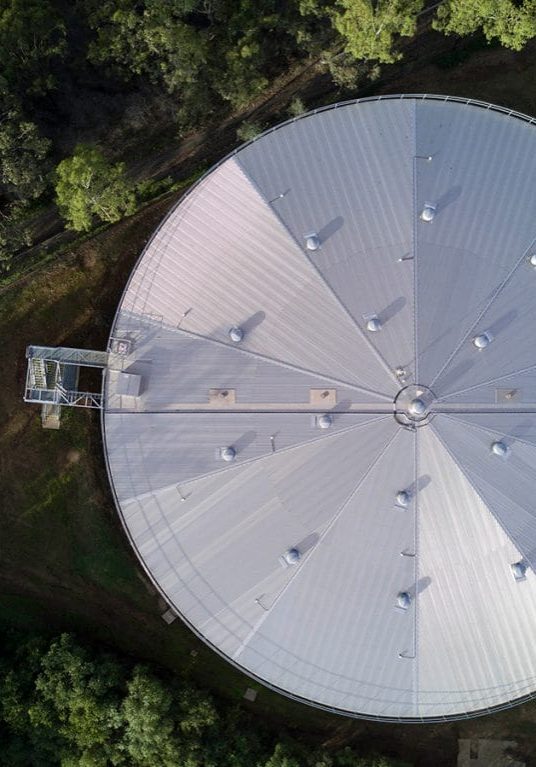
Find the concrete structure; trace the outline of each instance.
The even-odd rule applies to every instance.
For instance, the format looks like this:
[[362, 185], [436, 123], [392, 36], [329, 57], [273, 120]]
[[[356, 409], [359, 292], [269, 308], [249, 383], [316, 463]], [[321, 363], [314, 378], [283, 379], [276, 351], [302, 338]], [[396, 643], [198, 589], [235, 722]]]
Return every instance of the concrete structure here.
[[149, 243], [127, 285], [113, 325], [102, 415], [109, 474], [123, 523], [142, 564], [173, 610], [215, 649], [258, 680], [300, 700], [345, 713], [390, 720], [430, 720], [475, 715], [532, 695], [536, 687], [536, 396], [536, 129], [531, 119], [479, 103], [447, 98], [410, 96], [363, 100], [316, 111], [272, 130], [237, 151], [205, 176], [167, 217]]
[[518, 745], [515, 741], [480, 739], [461, 739], [458, 741], [459, 749], [457, 761], [457, 767], [526, 767], [526, 763], [517, 759], [513, 756], [517, 749]]

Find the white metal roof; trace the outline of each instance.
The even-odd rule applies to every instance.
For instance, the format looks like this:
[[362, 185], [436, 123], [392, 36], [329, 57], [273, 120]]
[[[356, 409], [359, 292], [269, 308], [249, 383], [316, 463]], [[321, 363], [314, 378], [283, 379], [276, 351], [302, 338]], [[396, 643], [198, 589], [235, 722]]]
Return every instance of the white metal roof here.
[[[463, 716], [505, 705], [536, 691], [536, 292], [536, 130], [532, 120], [485, 104], [439, 97], [410, 96], [363, 100], [324, 109], [279, 126], [234, 153], [203, 178], [168, 216], [149, 243], [127, 285], [112, 329], [111, 352], [126, 338], [107, 373], [103, 422], [108, 467], [121, 516], [140, 560], [169, 603], [207, 642], [250, 674], [291, 696], [342, 712], [377, 718], [419, 720]], [[141, 377], [138, 395], [124, 394], [123, 373]]]

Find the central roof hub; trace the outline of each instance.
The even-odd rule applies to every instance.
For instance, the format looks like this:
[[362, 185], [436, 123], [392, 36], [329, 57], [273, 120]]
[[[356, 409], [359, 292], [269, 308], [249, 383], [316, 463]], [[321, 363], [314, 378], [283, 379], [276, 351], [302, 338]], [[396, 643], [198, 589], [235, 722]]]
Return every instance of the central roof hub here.
[[399, 391], [394, 401], [395, 415], [396, 420], [402, 425], [407, 426], [421, 426], [429, 423], [430, 413], [430, 406], [435, 398], [433, 393], [428, 387], [416, 384], [412, 384], [405, 387]]
[[420, 398], [415, 398], [409, 403], [408, 410], [409, 414], [415, 417], [421, 417], [426, 411], [426, 404], [424, 400]]

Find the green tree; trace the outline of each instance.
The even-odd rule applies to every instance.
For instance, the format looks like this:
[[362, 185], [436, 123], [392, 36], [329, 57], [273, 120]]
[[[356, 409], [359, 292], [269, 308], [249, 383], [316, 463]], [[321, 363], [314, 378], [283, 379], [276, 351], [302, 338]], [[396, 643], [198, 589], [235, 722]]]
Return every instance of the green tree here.
[[11, 765], [12, 763], [26, 766], [30, 764], [36, 767], [46, 767], [56, 761], [63, 748], [63, 739], [56, 729], [37, 726], [30, 716], [30, 709], [35, 700], [35, 682], [39, 673], [41, 660], [47, 649], [46, 641], [35, 639], [20, 644], [10, 657], [4, 657], [0, 663], [0, 718], [8, 734], [6, 746], [0, 753], [0, 764]]
[[157, 764], [163, 767], [173, 767], [181, 762], [181, 750], [176, 734], [176, 726], [172, 716], [173, 698], [170, 691], [164, 688], [145, 668], [139, 666], [134, 669], [132, 678], [127, 685], [127, 695], [123, 702], [123, 713], [126, 725], [124, 739], [127, 754], [143, 767], [152, 767]]
[[345, 41], [345, 50], [357, 60], [374, 60], [384, 63], [391, 63], [401, 58], [401, 54], [395, 51], [395, 41], [398, 36], [411, 36], [415, 34], [417, 17], [423, 6], [423, 0], [343, 0], [339, 0], [333, 15], [333, 24]]
[[71, 636], [63, 635], [55, 641], [41, 659], [40, 670], [35, 683], [36, 697], [28, 712], [33, 726], [53, 728], [78, 750], [80, 754], [93, 759], [95, 763], [102, 762], [114, 755], [118, 729], [122, 723], [118, 690], [122, 675], [120, 666], [112, 658], [105, 655], [94, 657], [85, 649], [76, 644]]
[[73, 156], [62, 161], [56, 168], [56, 199], [59, 209], [69, 228], [78, 231], [87, 231], [91, 228], [94, 215], [102, 221], [115, 222], [135, 211], [135, 197], [134, 186], [126, 177], [124, 163], [110, 164], [96, 147], [85, 145], [78, 145]]
[[439, 6], [433, 25], [437, 29], [447, 34], [469, 35], [481, 29], [488, 41], [498, 39], [503, 46], [519, 51], [530, 39], [536, 36], [536, 0], [523, 0], [519, 2], [515, 0], [448, 0]]
[[305, 767], [305, 761], [299, 760], [291, 748], [286, 744], [277, 743], [273, 753], [268, 760], [264, 763], [263, 767]]
[[130, 0], [106, 0], [101, 4], [96, 4], [89, 17], [97, 37], [90, 49], [91, 59], [97, 63], [108, 63], [117, 69], [127, 78], [137, 75], [147, 76], [154, 83], [161, 83], [180, 100], [179, 117], [182, 125], [199, 124], [221, 105], [221, 100], [229, 102], [234, 108], [241, 108], [265, 90], [269, 84], [270, 76], [287, 65], [289, 57], [297, 52], [297, 40], [301, 33], [303, 40], [308, 23], [300, 12], [296, 0], [286, 3], [275, 0]]
[[261, 45], [257, 40], [248, 40], [244, 37], [237, 46], [225, 54], [225, 68], [221, 77], [214, 85], [215, 89], [224, 100], [229, 101], [234, 108], [238, 109], [245, 106], [268, 87], [269, 81], [258, 66], [262, 56]]
[[50, 166], [46, 160], [52, 142], [40, 135], [37, 126], [33, 123], [25, 119], [21, 112], [15, 108], [4, 114], [4, 119], [0, 126], [0, 184], [4, 185], [8, 191], [12, 191], [21, 199], [36, 199], [45, 191], [48, 181], [46, 176]]
[[238, 128], [236, 132], [237, 138], [244, 142], [250, 141], [255, 138], [262, 133], [264, 129], [262, 125], [258, 122], [254, 122], [244, 121]]
[[287, 108], [287, 112], [290, 117], [297, 117], [307, 112], [307, 108], [303, 101], [300, 97], [294, 97], [289, 104]]
[[196, 2], [171, 2], [167, 0], [146, 0], [142, 3], [131, 0], [107, 0], [90, 16], [91, 22], [97, 32], [97, 38], [90, 48], [90, 57], [95, 63], [111, 62], [128, 77], [133, 75], [146, 75], [154, 82], [163, 81], [170, 92], [179, 91], [196, 82], [207, 57], [205, 36], [195, 28], [184, 21], [184, 17], [195, 8]]
[[209, 696], [176, 676], [164, 681], [153, 667], [134, 665], [102, 651], [82, 646], [69, 634], [55, 639], [22, 641], [20, 637], [13, 637], [10, 643], [0, 641], [0, 765], [11, 767], [203, 767], [395, 767], [387, 760], [362, 758], [349, 748], [332, 754], [323, 748], [316, 750], [290, 738], [279, 744], [268, 730], [238, 707], [221, 704], [217, 707]]
[[0, 271], [5, 272], [9, 270], [13, 256], [25, 246], [30, 246], [32, 242], [31, 234], [27, 218], [27, 206], [22, 202], [16, 202], [3, 206], [0, 210]]
[[305, 23], [295, 0], [283, 4], [277, 0], [223, 0], [214, 14], [213, 28], [215, 36], [215, 44], [211, 60], [212, 82], [215, 91], [234, 108], [242, 108], [266, 90], [274, 73], [288, 65], [288, 60], [297, 53], [296, 39]]
[[66, 51], [66, 31], [65, 26], [55, 7], [47, 0], [0, 0], [0, 70], [10, 86], [17, 92], [23, 94], [27, 91], [34, 93], [43, 93], [50, 89], [55, 82], [50, 68], [54, 61], [62, 58]]

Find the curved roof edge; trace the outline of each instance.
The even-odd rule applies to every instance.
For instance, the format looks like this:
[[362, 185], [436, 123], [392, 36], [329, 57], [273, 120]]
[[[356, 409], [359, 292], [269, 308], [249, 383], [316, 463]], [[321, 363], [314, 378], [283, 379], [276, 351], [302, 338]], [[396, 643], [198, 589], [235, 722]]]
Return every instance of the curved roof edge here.
[[[405, 717], [393, 717], [367, 714], [333, 707], [291, 693], [250, 672], [208, 640], [182, 613], [163, 590], [153, 576], [136, 544], [125, 520], [112, 477], [108, 453], [104, 448], [105, 442], [105, 420], [106, 410], [102, 407], [100, 417], [106, 470], [115, 505], [128, 540], [145, 574], [157, 592], [198, 639], [202, 640], [205, 645], [246, 677], [251, 679], [295, 702], [337, 715], [377, 722], [418, 724], [427, 723], [438, 723], [470, 719], [507, 710], [535, 699], [536, 691], [494, 706], [481, 708], [473, 711], [441, 716]], [[128, 290], [133, 276], [156, 236], [176, 210], [214, 170], [248, 146], [283, 127], [319, 113], [364, 103], [393, 100], [403, 100], [453, 102], [495, 112], [524, 121], [530, 124], [536, 124], [536, 118], [517, 111], [479, 100], [454, 96], [431, 94], [388, 94], [354, 99], [328, 105], [309, 111], [280, 123], [264, 131], [254, 138], [238, 146], [209, 168], [172, 206], [153, 232], [132, 268], [117, 305], [111, 327], [111, 331], [115, 326], [124, 297]], [[108, 376], [104, 375], [102, 389], [105, 394]]]
[[[122, 509], [116, 493], [109, 462], [108, 452], [104, 450], [106, 470], [116, 509], [119, 515], [122, 527], [137, 558], [143, 569], [144, 573], [163, 600], [192, 632], [199, 639], [211, 650], [245, 676], [261, 684], [265, 687], [295, 702], [333, 714], [350, 718], [371, 721], [389, 723], [401, 723], [416, 724], [450, 722], [476, 718], [510, 709], [536, 699], [536, 691], [498, 705], [460, 714], [447, 715], [434, 717], [392, 717], [368, 714], [341, 709], [321, 704], [310, 699], [293, 694], [250, 672], [208, 640], [184, 615], [170, 599], [157, 582], [145, 562], [136, 544], [123, 515]], [[103, 436], [103, 446], [105, 439], [105, 411], [103, 407], [100, 412], [101, 427]]]
[[[272, 133], [283, 127], [316, 114], [357, 104], [381, 101], [396, 100], [408, 100], [452, 102], [473, 106], [486, 110], [494, 111], [536, 125], [536, 118], [498, 105], [473, 99], [453, 96], [432, 94], [387, 94], [360, 98], [334, 103], [309, 111], [278, 124], [264, 131], [254, 138], [238, 146], [205, 171], [172, 206], [152, 234], [132, 268], [129, 277], [118, 302], [112, 323], [111, 328], [115, 326], [121, 305], [129, 287], [132, 277], [157, 234], [163, 227], [176, 210], [197, 188], [210, 174], [228, 160], [263, 137]], [[103, 393], [105, 384], [103, 382]]]

